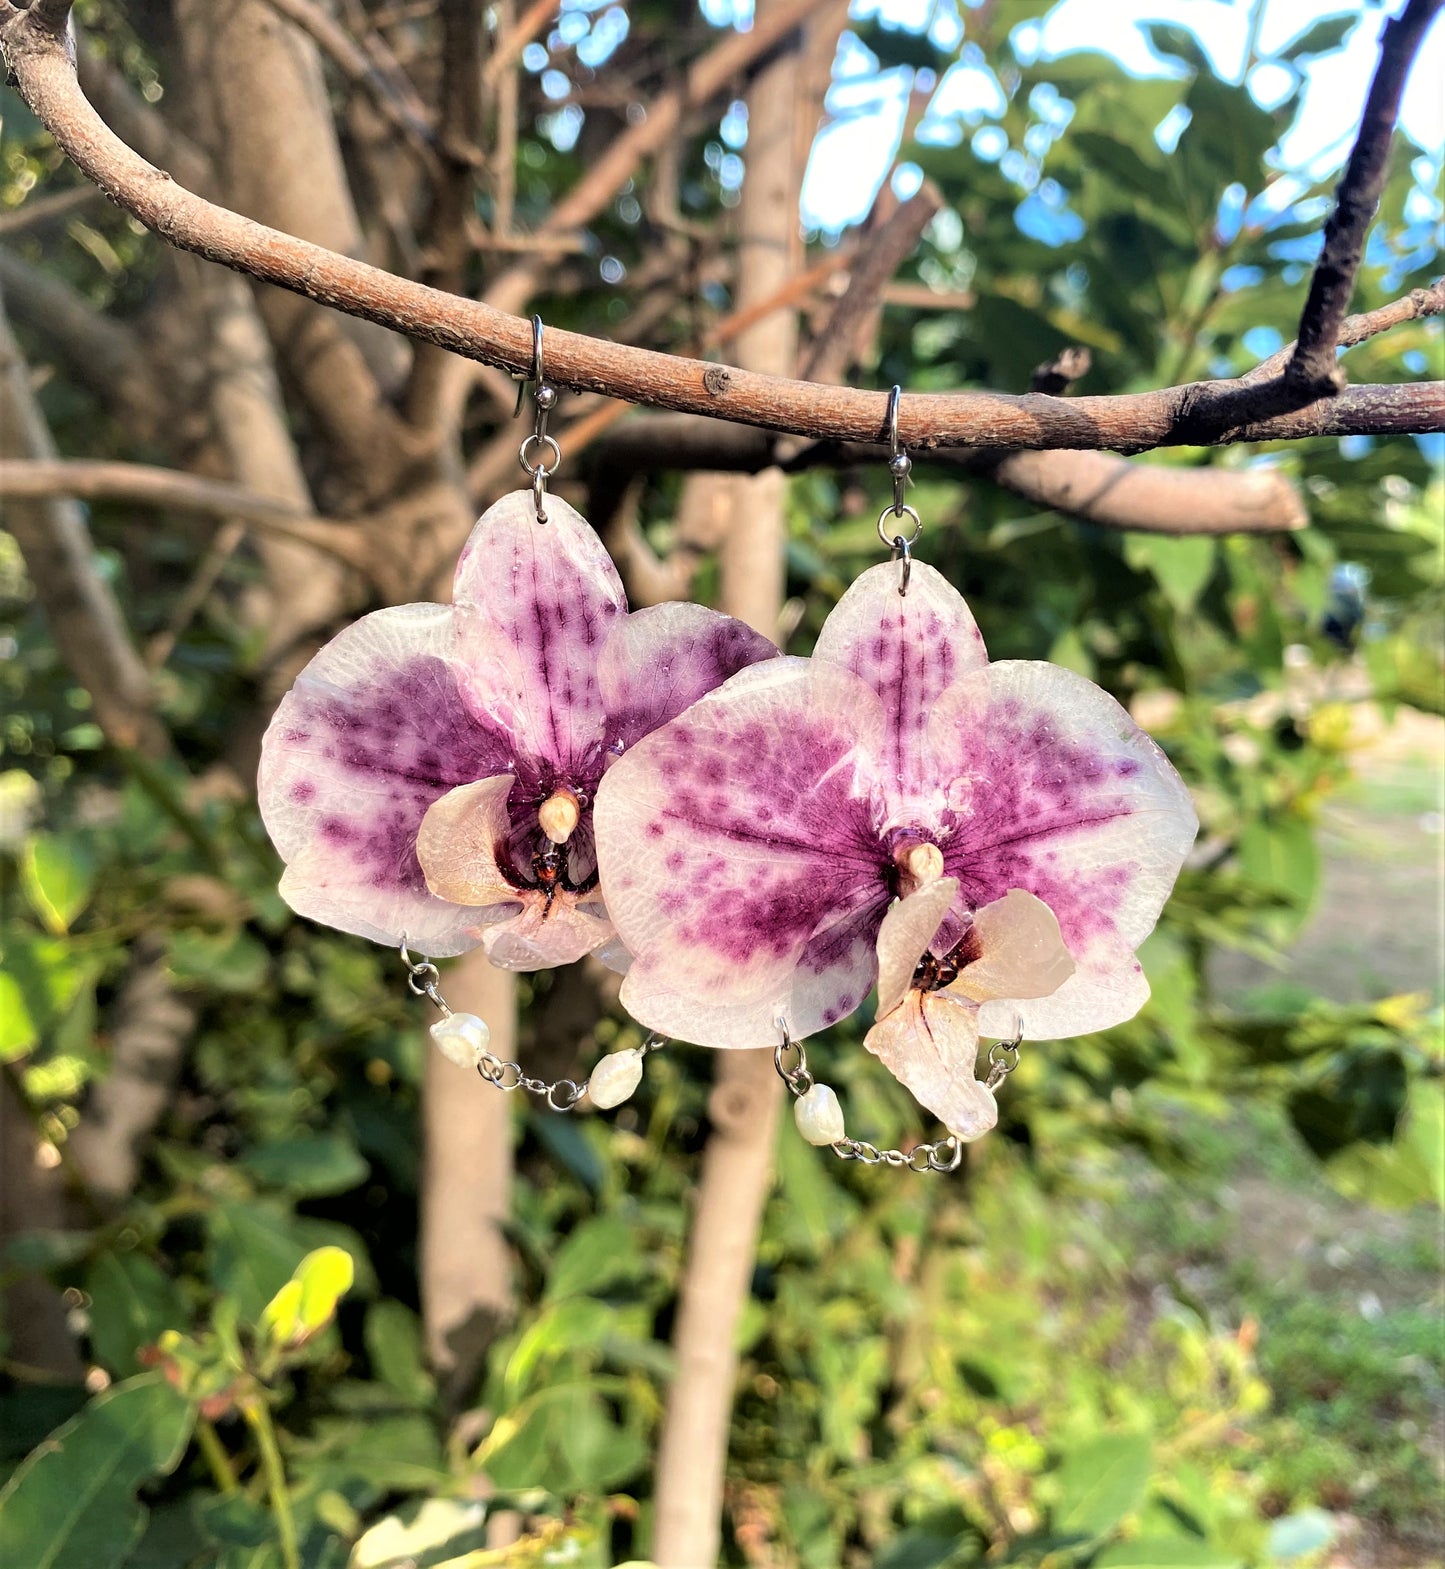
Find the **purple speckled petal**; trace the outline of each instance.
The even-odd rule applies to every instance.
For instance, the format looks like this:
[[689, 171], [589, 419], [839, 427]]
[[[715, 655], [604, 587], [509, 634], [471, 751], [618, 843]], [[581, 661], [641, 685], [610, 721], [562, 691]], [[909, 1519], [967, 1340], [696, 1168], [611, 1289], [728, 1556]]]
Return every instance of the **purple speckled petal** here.
[[979, 1032], [976, 1010], [970, 1004], [954, 1000], [942, 992], [926, 993], [910, 992], [900, 1007], [881, 1019], [868, 1031], [864, 1044], [904, 1086], [956, 1136], [967, 1141], [978, 1138], [996, 1125], [997, 1109], [993, 1096], [975, 1076]]
[[[881, 704], [848, 673], [814, 662], [779, 658], [744, 670], [668, 725], [641, 740], [604, 775], [593, 814], [607, 903], [619, 935], [636, 957], [627, 982], [630, 1007], [640, 1022], [701, 1044], [751, 1046], [775, 1043], [778, 1034], [768, 1010], [789, 999], [789, 1026], [800, 1039], [855, 1008], [873, 977], [872, 939], [887, 898], [887, 858], [878, 839], [879, 806], [869, 766], [882, 732]], [[647, 1000], [674, 991], [691, 1004], [664, 1026]], [[749, 1021], [747, 1038], [724, 1037], [710, 1010]], [[861, 948], [850, 924], [864, 917], [873, 927]]]
[[598, 668], [598, 683], [607, 712], [607, 743], [619, 752], [674, 718], [708, 692], [744, 668], [778, 655], [773, 643], [738, 620], [692, 603], [670, 603], [637, 611], [615, 624], [603, 647]]
[[877, 1009], [878, 1018], [883, 1018], [901, 1005], [910, 990], [919, 962], [933, 940], [958, 891], [957, 879], [941, 878], [902, 899], [887, 911], [878, 934], [877, 949], [879, 963]]
[[575, 780], [599, 769], [604, 732], [604, 707], [596, 676], [600, 650], [619, 617], [625, 614], [625, 598], [616, 571], [595, 532], [567, 502], [548, 496], [548, 523], [538, 524], [530, 492], [514, 492], [497, 501], [478, 521], [459, 560], [454, 589], [459, 641], [466, 663], [475, 673], [475, 703], [493, 715], [517, 737], [520, 747], [535, 763], [550, 765], [561, 778]]
[[764, 1048], [779, 1045], [781, 1019], [794, 1039], [801, 1039], [854, 1012], [873, 984], [876, 969], [875, 944], [880, 901], [872, 901], [807, 941], [796, 964], [749, 1000], [736, 1000], [722, 990], [715, 998], [680, 990], [674, 984], [687, 977], [686, 969], [663, 962], [647, 968], [634, 961], [623, 980], [621, 1003], [640, 1024], [673, 1038], [715, 1048]]
[[1132, 1016], [1148, 995], [1132, 951], [1152, 929], [1198, 829], [1188, 790], [1158, 748], [1107, 693], [1075, 673], [1045, 663], [1013, 661], [991, 665], [984, 676], [966, 677], [941, 697], [928, 723], [931, 749], [946, 765], [954, 822], [943, 842], [946, 871], [959, 879], [964, 898], [977, 909], [1018, 887], [1042, 900], [1053, 911], [1078, 971], [1047, 999], [985, 1005], [982, 1026], [986, 1034], [1011, 1035], [1015, 1011], [1028, 1038], [1051, 1038], [1101, 1030]]
[[451, 610], [439, 605], [410, 605], [375, 612], [343, 631], [313, 658], [282, 701], [264, 737], [258, 794], [265, 826], [288, 867], [280, 891], [298, 914], [377, 941], [396, 944], [404, 930], [415, 949], [443, 957], [476, 946], [466, 929], [474, 913], [437, 899], [428, 891], [414, 850], [417, 833], [428, 806], [449, 788], [510, 769], [514, 742], [504, 729], [477, 712], [464, 697], [469, 678], [456, 649]]
[[965, 674], [986, 667], [987, 657], [981, 636], [964, 599], [934, 568], [915, 562], [907, 595], [898, 594], [899, 573], [896, 564], [884, 563], [867, 570], [851, 586], [827, 618], [817, 640], [813, 658], [851, 670], [878, 693], [884, 705], [887, 723], [886, 742], [881, 758], [890, 787], [907, 814], [932, 820], [938, 808], [936, 771], [927, 753], [928, 714], [941, 695]]

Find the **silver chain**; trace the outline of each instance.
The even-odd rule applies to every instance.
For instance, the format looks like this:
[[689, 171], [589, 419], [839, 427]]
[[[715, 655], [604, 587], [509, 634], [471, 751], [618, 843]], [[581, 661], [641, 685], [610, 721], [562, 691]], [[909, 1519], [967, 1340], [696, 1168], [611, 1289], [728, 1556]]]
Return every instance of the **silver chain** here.
[[[949, 1173], [958, 1170], [963, 1158], [963, 1142], [949, 1134], [941, 1140], [916, 1144], [909, 1150], [881, 1149], [867, 1141], [846, 1137], [830, 1146], [836, 1157], [869, 1165], [881, 1164], [922, 1173], [931, 1172]], [[774, 1049], [774, 1067], [794, 1098], [802, 1098], [815, 1084], [802, 1043], [792, 1040], [784, 1022], [779, 1019], [782, 1041]], [[991, 1092], [1018, 1066], [1022, 1026], [1013, 1040], [995, 1042], [987, 1055], [990, 1071], [984, 1086]], [[789, 1053], [795, 1054], [793, 1065], [788, 1067]]]
[[[550, 1082], [528, 1075], [518, 1062], [504, 1060], [484, 1050], [477, 1065], [477, 1072], [484, 1081], [505, 1092], [524, 1090], [542, 1098], [551, 1110], [561, 1112], [571, 1111], [586, 1092], [586, 1084], [567, 1079]], [[407, 985], [413, 994], [428, 998], [445, 1018], [454, 1013], [439, 991], [440, 976], [436, 965], [426, 957], [412, 958], [403, 933], [399, 946], [400, 957], [407, 971]], [[666, 1045], [666, 1038], [654, 1033], [648, 1035], [638, 1050], [644, 1056]]]

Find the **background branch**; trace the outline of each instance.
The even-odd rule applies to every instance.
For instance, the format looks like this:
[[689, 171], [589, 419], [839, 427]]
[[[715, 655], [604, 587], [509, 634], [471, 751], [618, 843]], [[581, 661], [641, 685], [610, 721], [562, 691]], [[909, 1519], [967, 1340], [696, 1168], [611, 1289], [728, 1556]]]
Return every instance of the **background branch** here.
[[[110, 743], [157, 758], [169, 751], [169, 741], [156, 713], [150, 674], [131, 641], [113, 592], [97, 570], [85, 520], [76, 502], [53, 496], [15, 503], [6, 509], [6, 528], [15, 538], [62, 658], [91, 698], [95, 720]], [[0, 302], [0, 457], [54, 460], [55, 450], [46, 422], [30, 390], [28, 371]]]

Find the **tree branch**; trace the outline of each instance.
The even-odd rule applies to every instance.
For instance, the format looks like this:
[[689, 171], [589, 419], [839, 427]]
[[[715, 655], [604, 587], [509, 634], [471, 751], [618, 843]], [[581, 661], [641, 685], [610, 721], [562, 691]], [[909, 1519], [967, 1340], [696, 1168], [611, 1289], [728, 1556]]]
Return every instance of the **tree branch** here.
[[[1413, 290], [1410, 294], [1377, 309], [1347, 317], [1340, 325], [1337, 337], [1340, 348], [1353, 347], [1397, 326], [1445, 312], [1445, 277], [1431, 285]], [[1241, 379], [1247, 383], [1266, 380], [1279, 374], [1291, 361], [1296, 345], [1291, 342], [1261, 362]]]
[[39, 335], [47, 352], [59, 358], [74, 381], [126, 416], [143, 439], [153, 439], [172, 413], [140, 336], [130, 327], [103, 315], [77, 290], [52, 273], [31, 265], [13, 252], [0, 247], [0, 286], [16, 318]]
[[368, 554], [353, 525], [314, 517], [283, 501], [234, 485], [160, 467], [118, 461], [53, 459], [48, 461], [0, 461], [0, 496], [39, 498], [63, 496], [92, 500], [130, 502], [198, 515], [218, 520], [239, 519], [258, 529], [323, 550], [354, 567], [365, 570]]
[[[0, 39], [26, 100], [71, 159], [125, 209], [178, 247], [469, 358], [521, 373], [530, 368], [531, 333], [529, 323], [492, 306], [427, 288], [241, 217], [194, 196], [117, 140], [85, 101], [61, 48], [7, 0], [0, 0]], [[905, 395], [899, 414], [900, 437], [913, 452], [957, 445], [1013, 450], [1060, 448], [1140, 451], [1159, 446], [1290, 438], [1305, 434], [1391, 434], [1445, 430], [1445, 382], [1355, 388], [1294, 413], [1242, 423], [1218, 418], [1233, 393], [1253, 385], [1239, 380], [1190, 384], [1141, 394], [1068, 399], [986, 392]], [[699, 413], [808, 437], [849, 441], [877, 439], [886, 427], [887, 394], [819, 385], [656, 353], [556, 330], [548, 333], [548, 373], [561, 384], [664, 408]], [[570, 225], [582, 187], [593, 188], [598, 170], [618, 163], [608, 155], [552, 215]]]
[[[983, 476], [1033, 502], [1106, 528], [1176, 535], [1297, 531], [1307, 525], [1307, 516], [1297, 490], [1279, 469], [1171, 468], [1093, 452], [1020, 452], [956, 449], [923, 455], [917, 462], [961, 475]], [[816, 467], [875, 467], [882, 473], [889, 454], [884, 444], [811, 443], [789, 453], [788, 444], [749, 427], [679, 415], [635, 415], [594, 445], [583, 470], [589, 474], [609, 471], [620, 477], [666, 469], [756, 473], [775, 465], [792, 474]], [[568, 452], [574, 448], [565, 429], [559, 438]]]
[[[169, 751], [169, 740], [156, 715], [150, 675], [133, 644], [112, 591], [97, 571], [84, 519], [75, 503], [55, 498], [7, 508], [6, 526], [16, 540], [62, 659], [91, 697], [95, 719], [110, 743], [158, 757]], [[0, 453], [44, 460], [55, 457], [50, 432], [30, 390], [28, 372], [0, 303]]]
[[70, 1137], [70, 1149], [88, 1190], [104, 1204], [118, 1204], [132, 1192], [139, 1167], [138, 1143], [152, 1129], [171, 1099], [171, 1090], [198, 1016], [198, 1004], [176, 992], [168, 975], [164, 940], [148, 932], [135, 942], [131, 969], [117, 997], [110, 1037], [109, 1071], [92, 1089], [81, 1121]]
[[1316, 394], [1342, 388], [1345, 380], [1336, 363], [1335, 350], [1364, 251], [1367, 232], [1378, 208], [1406, 77], [1424, 36], [1445, 0], [1410, 0], [1401, 15], [1386, 22], [1381, 35], [1379, 63], [1369, 91], [1357, 138], [1337, 190], [1301, 319], [1295, 349], [1284, 376], [1292, 384]]

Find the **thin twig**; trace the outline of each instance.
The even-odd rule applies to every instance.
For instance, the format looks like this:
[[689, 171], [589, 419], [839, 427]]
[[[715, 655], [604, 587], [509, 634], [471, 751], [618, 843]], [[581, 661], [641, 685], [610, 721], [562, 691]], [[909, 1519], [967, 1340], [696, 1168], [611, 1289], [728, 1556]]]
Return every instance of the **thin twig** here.
[[93, 184], [87, 184], [29, 199], [17, 207], [0, 215], [0, 239], [5, 239], [65, 218], [91, 204], [102, 194]]
[[1380, 200], [1405, 81], [1423, 37], [1445, 0], [1410, 0], [1399, 17], [1386, 22], [1381, 36], [1379, 64], [1369, 91], [1357, 138], [1337, 190], [1301, 319], [1295, 350], [1285, 374], [1291, 383], [1318, 393], [1341, 388], [1344, 382], [1335, 360], [1336, 346], [1362, 258], [1367, 234]]
[[[1397, 326], [1445, 312], [1445, 276], [1428, 286], [1415, 289], [1408, 295], [1374, 310], [1346, 317], [1339, 327], [1337, 341], [1340, 348], [1353, 347]], [[1292, 343], [1286, 345], [1248, 372], [1242, 380], [1249, 382], [1266, 380], [1279, 374], [1291, 361], [1296, 345]]]
[[363, 88], [372, 98], [382, 115], [402, 136], [434, 177], [440, 171], [433, 144], [436, 129], [426, 108], [405, 85], [396, 82], [378, 68], [348, 30], [312, 0], [266, 0], [269, 5], [305, 31], [353, 85]]
[[482, 78], [484, 87], [494, 88], [515, 63], [527, 45], [558, 13], [558, 0], [535, 0], [515, 23], [508, 27], [498, 41], [483, 70]]
[[[475, 360], [523, 373], [531, 363], [529, 322], [492, 306], [434, 290], [253, 222], [186, 191], [115, 138], [87, 103], [54, 35], [31, 25], [29, 13], [0, 0], [0, 39], [26, 100], [66, 153], [121, 206], [178, 247]], [[1219, 422], [1220, 405], [1248, 384], [1227, 382], [1199, 383], [1141, 394], [1067, 399], [986, 392], [908, 395], [899, 412], [900, 436], [912, 450], [970, 445], [1010, 450], [1060, 448], [1142, 451], [1156, 446], [1295, 437], [1301, 434], [1388, 434], [1445, 430], [1445, 382], [1350, 389], [1321, 405], [1241, 426], [1236, 415]], [[887, 394], [790, 380], [552, 331], [547, 340], [548, 369], [558, 383], [663, 408], [699, 413], [820, 439], [877, 440], [887, 420]], [[553, 212], [571, 224], [580, 186]]]
[[944, 204], [941, 192], [931, 181], [925, 181], [918, 191], [878, 223], [871, 223], [861, 242], [859, 254], [850, 271], [847, 288], [826, 319], [799, 370], [804, 379], [832, 383], [840, 380], [862, 353], [861, 334], [867, 324], [869, 339], [888, 283], [919, 242], [923, 232]]

